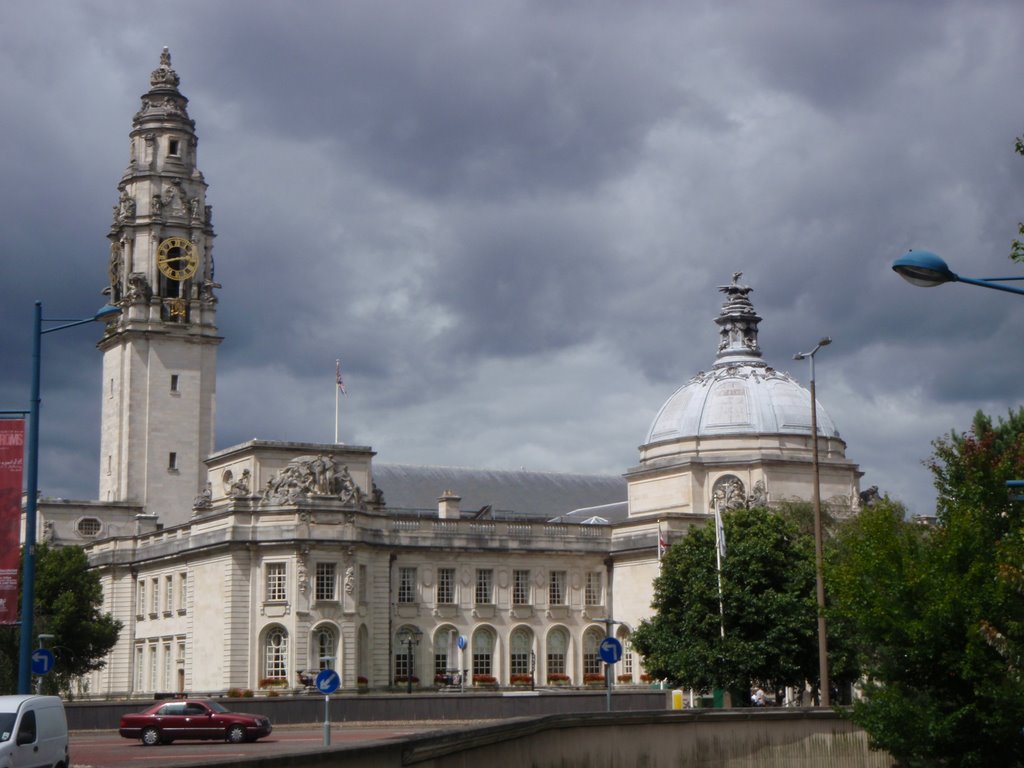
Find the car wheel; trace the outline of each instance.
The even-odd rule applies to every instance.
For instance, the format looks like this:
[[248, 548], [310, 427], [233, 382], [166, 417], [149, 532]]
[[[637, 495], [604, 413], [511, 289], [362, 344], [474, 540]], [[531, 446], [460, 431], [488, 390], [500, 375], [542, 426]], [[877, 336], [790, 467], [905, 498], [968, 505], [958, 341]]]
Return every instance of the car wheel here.
[[141, 735], [141, 740], [144, 746], [154, 746], [160, 743], [161, 739], [159, 731], [156, 728], [151, 727], [144, 729]]
[[243, 743], [246, 739], [246, 732], [244, 727], [236, 725], [229, 728], [226, 735], [226, 740], [234, 744]]

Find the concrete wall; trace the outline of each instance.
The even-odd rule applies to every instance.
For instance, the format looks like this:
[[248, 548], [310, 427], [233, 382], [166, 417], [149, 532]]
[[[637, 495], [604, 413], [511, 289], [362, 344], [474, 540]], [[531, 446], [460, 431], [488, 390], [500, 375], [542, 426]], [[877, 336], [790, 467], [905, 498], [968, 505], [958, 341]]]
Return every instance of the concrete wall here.
[[363, 745], [329, 747], [283, 756], [262, 755], [252, 758], [232, 758], [234, 768], [280, 768], [284, 766], [366, 768], [413, 766], [420, 768], [478, 768], [482, 766], [529, 766], [533, 768], [620, 768], [624, 766], [705, 768], [892, 768], [894, 762], [887, 754], [869, 751], [865, 734], [839, 715], [828, 710], [747, 709], [680, 712], [650, 712], [555, 715], [517, 719], [494, 725], [478, 726]]

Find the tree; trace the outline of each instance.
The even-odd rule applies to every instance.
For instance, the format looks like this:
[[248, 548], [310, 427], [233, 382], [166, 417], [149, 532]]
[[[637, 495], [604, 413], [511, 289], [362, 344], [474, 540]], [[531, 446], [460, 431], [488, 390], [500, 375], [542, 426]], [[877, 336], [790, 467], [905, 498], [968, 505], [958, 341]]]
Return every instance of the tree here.
[[[103, 595], [98, 576], [90, 570], [84, 549], [75, 546], [52, 548], [42, 545], [36, 549], [36, 601], [35, 628], [38, 634], [51, 634], [54, 638], [46, 644], [53, 649], [57, 662], [55, 669], [43, 678], [43, 692], [70, 695], [74, 680], [104, 666], [106, 656], [117, 642], [123, 623], [101, 610]], [[17, 627], [5, 627], [0, 636], [0, 690], [12, 691], [16, 688], [19, 638]]]
[[669, 679], [674, 684], [697, 689], [722, 688], [747, 691], [753, 683], [773, 691], [815, 678], [817, 670], [816, 612], [813, 542], [792, 523], [765, 509], [736, 509], [723, 515], [727, 552], [722, 565], [724, 628], [720, 612], [713, 525], [692, 531], [687, 537], [673, 545], [662, 559], [661, 573], [654, 582], [653, 618], [643, 621], [632, 637], [634, 647], [644, 656], [646, 670], [656, 677]]
[[[1015, 261], [1024, 262], [1024, 222], [1018, 223], [1018, 233], [1021, 239], [1016, 239], [1012, 240], [1010, 258]], [[1018, 137], [1015, 141], [1015, 152], [1024, 157], [1024, 137]]]
[[1013, 575], [1024, 561], [1020, 504], [1009, 500], [1004, 481], [1024, 476], [1024, 410], [996, 423], [979, 412], [969, 434], [952, 433], [935, 441], [930, 465], [938, 492], [936, 527], [906, 521], [903, 508], [887, 501], [866, 509], [840, 528], [828, 576], [834, 599], [833, 614], [849, 628], [864, 677], [865, 699], [854, 704], [853, 718], [867, 730], [873, 745], [889, 751], [904, 768], [931, 766], [1019, 766], [1024, 755], [1024, 692], [1017, 664], [1024, 614], [1019, 582]]

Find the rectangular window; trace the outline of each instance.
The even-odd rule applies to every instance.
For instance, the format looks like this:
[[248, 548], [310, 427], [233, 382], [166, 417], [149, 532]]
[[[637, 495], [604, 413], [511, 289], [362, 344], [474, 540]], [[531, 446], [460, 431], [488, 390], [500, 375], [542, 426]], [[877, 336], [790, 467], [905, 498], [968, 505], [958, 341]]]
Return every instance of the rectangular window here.
[[602, 589], [601, 585], [602, 579], [602, 575], [600, 571], [586, 573], [585, 604], [589, 606], [598, 606], [602, 604]]
[[317, 563], [315, 575], [315, 599], [319, 601], [331, 601], [336, 599], [336, 563]]
[[135, 650], [135, 691], [140, 692], [144, 690], [144, 646], [138, 645]]
[[482, 604], [493, 604], [493, 569], [477, 569], [476, 576], [475, 603], [479, 605]]
[[358, 587], [359, 602], [362, 604], [367, 604], [368, 588], [368, 573], [367, 566], [363, 564], [359, 564]]
[[405, 684], [409, 675], [412, 674], [411, 658], [402, 645], [403, 650], [395, 654], [395, 684]]
[[158, 684], [157, 677], [157, 648], [156, 644], [151, 644], [149, 647], [149, 682], [151, 690], [155, 690]]
[[168, 155], [176, 157], [180, 155], [180, 143], [179, 139], [171, 138], [168, 143]]
[[286, 563], [280, 562], [272, 562], [266, 564], [266, 601], [270, 602], [287, 600], [286, 578], [287, 574]]
[[446, 605], [455, 603], [455, 568], [439, 568], [436, 592], [436, 603]]
[[137, 597], [136, 614], [140, 617], [145, 614], [146, 588], [145, 580], [140, 579], [137, 583]]
[[412, 567], [401, 567], [399, 570], [399, 580], [398, 603], [416, 603], [416, 591], [417, 569]]
[[566, 590], [567, 576], [566, 571], [551, 571], [549, 575], [549, 605], [565, 605], [567, 595]]
[[525, 675], [530, 674], [529, 663], [531, 655], [527, 652], [512, 652], [510, 655], [510, 675]]
[[178, 392], [179, 374], [171, 374], [170, 381], [170, 392]]
[[164, 661], [160, 688], [165, 691], [171, 690], [171, 682], [172, 678], [171, 667], [173, 658], [172, 655], [170, 642], [163, 645], [163, 659]]
[[150, 614], [154, 617], [159, 611], [159, 602], [160, 598], [159, 583], [159, 579], [153, 578], [151, 582], [150, 609]]
[[547, 657], [547, 672], [549, 676], [553, 674], [566, 674], [566, 659], [564, 651], [553, 650], [549, 650]]
[[530, 596], [530, 570], [513, 570], [513, 590], [512, 601], [514, 605], [528, 605], [531, 603]]
[[165, 578], [165, 598], [164, 613], [169, 615], [173, 611], [174, 597], [174, 589], [173, 576], [168, 574]]
[[448, 668], [448, 658], [447, 653], [435, 653], [434, 658], [434, 671], [435, 681], [439, 678], [447, 678]]
[[178, 611], [184, 613], [187, 609], [188, 602], [187, 597], [187, 573], [183, 572], [179, 574], [179, 604]]
[[168, 456], [168, 470], [177, 470], [177, 456], [176, 452], [170, 452]]

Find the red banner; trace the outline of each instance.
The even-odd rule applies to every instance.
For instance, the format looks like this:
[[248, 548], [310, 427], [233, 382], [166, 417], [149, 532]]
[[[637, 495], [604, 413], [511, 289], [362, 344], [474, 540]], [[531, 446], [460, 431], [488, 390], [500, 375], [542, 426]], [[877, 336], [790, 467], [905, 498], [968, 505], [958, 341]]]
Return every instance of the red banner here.
[[0, 421], [0, 624], [13, 624], [17, 622], [18, 610], [18, 572], [20, 564], [20, 530], [24, 449], [24, 419], [5, 419]]

